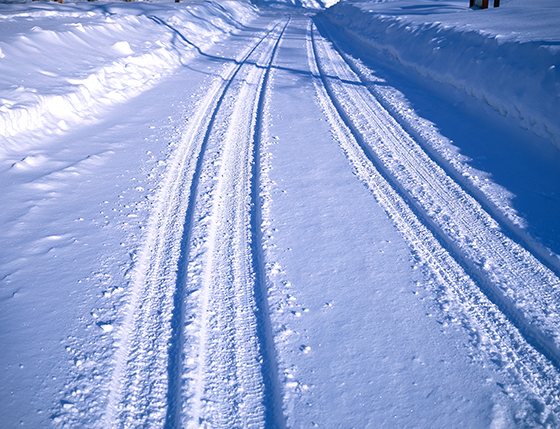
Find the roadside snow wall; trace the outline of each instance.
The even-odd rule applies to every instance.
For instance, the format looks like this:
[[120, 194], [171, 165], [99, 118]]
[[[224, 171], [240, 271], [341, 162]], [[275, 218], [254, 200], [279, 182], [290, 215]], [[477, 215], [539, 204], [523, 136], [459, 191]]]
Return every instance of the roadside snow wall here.
[[197, 55], [200, 50], [222, 39], [257, 16], [257, 10], [248, 2], [234, 1], [185, 3], [107, 3], [103, 2], [68, 4], [37, 2], [26, 4], [0, 5], [0, 158], [4, 152], [31, 143], [30, 138], [21, 138], [19, 134], [25, 132], [39, 133], [39, 137], [60, 132], [75, 125], [94, 122], [103, 113], [149, 89]]
[[446, 9], [433, 7], [444, 4], [431, 1], [431, 6], [421, 0], [414, 2], [418, 11], [424, 2], [424, 13], [409, 14], [407, 2], [367, 3], [339, 3], [324, 12], [323, 17], [374, 48], [388, 51], [401, 63], [441, 83], [450, 84], [487, 103], [504, 115], [519, 119], [521, 126], [551, 140], [560, 150], [560, 34], [558, 30], [560, 6], [540, 9], [515, 7], [515, 3], [510, 3], [510, 7], [482, 11], [454, 8], [453, 13], [440, 13]]

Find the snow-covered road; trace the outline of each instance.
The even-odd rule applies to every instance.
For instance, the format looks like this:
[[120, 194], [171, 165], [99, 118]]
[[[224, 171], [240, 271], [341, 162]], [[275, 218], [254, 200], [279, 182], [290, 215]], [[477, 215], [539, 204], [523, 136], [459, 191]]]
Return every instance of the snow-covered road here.
[[[559, 423], [560, 347], [560, 261], [536, 233], [530, 233], [493, 180], [476, 177], [433, 123], [421, 117], [405, 94], [385, 80], [387, 72], [398, 76], [399, 85], [421, 94], [434, 90], [426, 78], [416, 78], [382, 53], [371, 54], [327, 16], [294, 8], [256, 9], [227, 2], [223, 7], [213, 3], [179, 9], [183, 15], [172, 15], [173, 7], [138, 5], [132, 14], [119, 5], [30, 16], [36, 26], [30, 27], [25, 14], [9, 22], [24, 33], [17, 43], [33, 45], [35, 35], [57, 42], [80, 32], [103, 35], [114, 57], [97, 71], [78, 66], [67, 79], [78, 91], [54, 83], [44, 95], [25, 90], [30, 81], [9, 92], [14, 99], [0, 113], [4, 125], [1, 178], [2, 200], [11, 202], [0, 216], [3, 230], [0, 342], [7, 351], [1, 359], [2, 409], [7, 426], [128, 428], [339, 427], [458, 428], [553, 427]], [[206, 24], [213, 41], [203, 45], [196, 37]], [[158, 40], [143, 41], [139, 25], [147, 25]], [[478, 126], [475, 113], [462, 116], [466, 128]], [[53, 64], [45, 59], [37, 75], [49, 76]], [[497, 132], [508, 122], [495, 111]], [[10, 49], [1, 46], [0, 54], [9, 59]], [[84, 53], [80, 64], [94, 64]], [[105, 32], [100, 21], [116, 27]]]
[[213, 426], [262, 426], [269, 415], [272, 423], [280, 419], [281, 411], [267, 408], [265, 398], [279, 396], [275, 385], [273, 351], [264, 282], [264, 267], [257, 243], [261, 242], [258, 215], [258, 152], [264, 91], [273, 57], [286, 25], [285, 18], [267, 23], [260, 33], [255, 30], [256, 37], [241, 54], [227, 65], [198, 103], [175, 153], [149, 227], [148, 238], [142, 249], [133, 282], [132, 297], [123, 327], [122, 349], [118, 351], [114, 383], [109, 396], [107, 426], [155, 425], [166, 420], [171, 427], [177, 427], [185, 417], [182, 409], [188, 409], [188, 417], [195, 422], [208, 422]]

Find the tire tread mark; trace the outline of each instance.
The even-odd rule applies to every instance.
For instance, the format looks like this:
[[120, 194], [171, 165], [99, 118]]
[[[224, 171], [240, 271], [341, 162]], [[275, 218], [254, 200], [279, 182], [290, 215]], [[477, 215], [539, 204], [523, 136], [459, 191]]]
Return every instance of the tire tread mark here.
[[[337, 99], [320, 64], [317, 45], [313, 27], [311, 22], [308, 31], [308, 54], [318, 96], [336, 137], [340, 142], [358, 176], [371, 191], [401, 232], [422, 263], [426, 264], [434, 276], [445, 286], [445, 291], [437, 292], [444, 302], [439, 305], [449, 305], [449, 295], [451, 295], [451, 305], [473, 331], [473, 342], [485, 343], [479, 351], [492, 359], [505, 360], [503, 371], [513, 374], [515, 381], [522, 384], [530, 394], [537, 394], [544, 403], [545, 414], [558, 412], [560, 406], [556, 392], [560, 377], [552, 359], [544, 359], [543, 350], [536, 346], [540, 353], [535, 350], [533, 341], [522, 335], [511, 319], [488, 298], [488, 292], [472, 281], [465, 271], [469, 269], [455, 253], [432, 225], [401, 189], [384, 169], [382, 164], [370, 151], [361, 134]], [[382, 170], [375, 169], [375, 164], [380, 166]]]
[[261, 345], [263, 352], [263, 358], [266, 363], [264, 374], [265, 385], [268, 389], [266, 393], [272, 405], [271, 413], [267, 420], [269, 422], [268, 427], [282, 429], [286, 427], [282, 409], [282, 394], [279, 381], [273, 333], [270, 317], [270, 311], [268, 303], [268, 283], [265, 268], [265, 257], [262, 246], [263, 241], [262, 230], [262, 207], [259, 195], [261, 183], [260, 177], [261, 165], [261, 153], [263, 118], [270, 74], [281, 39], [290, 21], [290, 16], [271, 54], [271, 59], [264, 76], [257, 108], [256, 125], [253, 142], [253, 154], [251, 198], [252, 202], [251, 223], [253, 254], [253, 263], [256, 280], [256, 287], [255, 291], [258, 309], [257, 318], [260, 322], [261, 329], [259, 333]]
[[186, 227], [181, 241], [181, 258], [178, 264], [178, 271], [176, 300], [175, 311], [174, 335], [178, 341], [170, 341], [174, 346], [170, 354], [169, 375], [169, 392], [174, 392], [169, 399], [172, 406], [168, 408], [165, 427], [170, 429], [180, 426], [181, 411], [182, 371], [181, 357], [183, 349], [184, 337], [184, 290], [187, 279], [187, 269], [189, 257], [189, 244], [191, 240], [192, 226], [194, 218], [197, 191], [203, 166], [204, 154], [219, 111], [230, 87], [243, 66], [251, 56], [279, 25], [277, 24], [251, 49], [237, 65], [234, 72], [225, 84], [207, 125], [201, 148], [201, 154], [197, 160], [197, 164], [190, 191], [191, 199], [189, 203], [185, 218]]
[[260, 244], [255, 238], [256, 221], [254, 214], [258, 203], [255, 199], [258, 177], [254, 170], [254, 159], [260, 125], [264, 94], [269, 72], [277, 49], [289, 22], [289, 16], [283, 25], [279, 24], [272, 40], [247, 63], [247, 70], [240, 76], [228, 97], [228, 103], [221, 107], [215, 130], [211, 130], [212, 147], [222, 160], [208, 169], [206, 183], [212, 191], [210, 199], [197, 215], [211, 220], [205, 230], [200, 230], [195, 240], [204, 244], [205, 250], [189, 262], [198, 274], [194, 275], [194, 284], [200, 296], [200, 311], [198, 315], [197, 346], [190, 359], [199, 363], [192, 368], [190, 393], [186, 394], [191, 412], [187, 426], [208, 425], [215, 427], [231, 427], [241, 425], [245, 427], [285, 427], [277, 378], [274, 348], [265, 293], [260, 278], [263, 271], [258, 253]]
[[[553, 338], [548, 335], [530, 322], [522, 311], [516, 306], [511, 297], [507, 296], [494, 283], [490, 273], [484, 271], [479, 267], [483, 262], [474, 261], [464, 255], [464, 249], [449, 237], [449, 233], [425, 211], [421, 201], [411, 195], [409, 190], [396, 178], [380, 156], [364, 139], [361, 131], [356, 125], [344, 106], [338, 99], [328, 78], [318, 61], [320, 73], [327, 91], [339, 113], [372, 163], [377, 164], [385, 178], [399, 193], [422, 221], [428, 225], [440, 242], [455, 258], [477, 282], [489, 298], [504, 312], [523, 334], [528, 341], [556, 365], [560, 368], [560, 351]], [[433, 189], [431, 193], [425, 193], [425, 198], [431, 195], [447, 195], [449, 205], [459, 196], [454, 188], [450, 194], [448, 189], [442, 187], [439, 182], [431, 182], [429, 174], [425, 173], [426, 166], [422, 164], [414, 166], [423, 178], [423, 184]], [[415, 161], [409, 161], [415, 155], [402, 151], [401, 155], [405, 165], [413, 165]], [[373, 113], [367, 117], [379, 127], [386, 127]], [[466, 220], [455, 218], [455, 222], [464, 223], [469, 230]], [[518, 278], [518, 283], [523, 284], [524, 278]], [[313, 42], [316, 50], [316, 42], [313, 34]], [[511, 274], [519, 277], [515, 272]], [[386, 133], [392, 133], [390, 129]], [[519, 255], [513, 255], [514, 259]]]
[[170, 340], [182, 340], [182, 331], [183, 272], [176, 273], [178, 262], [186, 256], [189, 231], [188, 218], [192, 207], [205, 149], [205, 145], [213, 120], [233, 79], [250, 56], [266, 39], [276, 26], [265, 33], [254, 45], [250, 47], [213, 82], [192, 118], [165, 177], [149, 222], [147, 238], [133, 273], [131, 294], [120, 332], [120, 342], [115, 354], [115, 368], [110, 386], [107, 408], [103, 421], [103, 427], [123, 427], [143, 425], [158, 426], [165, 422], [165, 426], [172, 427], [179, 416], [177, 393], [180, 389], [180, 366], [179, 362], [180, 348], [167, 348]]
[[328, 38], [337, 52], [356, 75], [371, 94], [398, 122], [406, 132], [413, 136], [426, 152], [430, 158], [462, 187], [464, 192], [475, 198], [485, 211], [491, 214], [509, 238], [513, 240], [519, 245], [529, 250], [539, 261], [558, 276], [560, 276], [560, 257], [549, 250], [532, 237], [522, 228], [517, 224], [502, 210], [493, 203], [487, 194], [474, 183], [454, 168], [446, 158], [436, 150], [426, 137], [409, 122], [380, 92], [376, 84], [369, 79], [353, 58], [344, 51], [329, 30], [323, 19], [317, 17], [316, 22]]

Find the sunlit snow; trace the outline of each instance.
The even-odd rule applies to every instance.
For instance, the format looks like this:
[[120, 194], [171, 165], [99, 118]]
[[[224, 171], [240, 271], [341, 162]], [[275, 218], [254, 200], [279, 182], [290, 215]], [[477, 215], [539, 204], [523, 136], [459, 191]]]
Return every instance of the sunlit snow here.
[[560, 426], [560, 223], [560, 5], [556, 0], [501, 0], [500, 8], [468, 8], [468, 0], [407, 0], [326, 2], [319, 0], [136, 2], [19, 2], [0, 3], [0, 413], [0, 426], [8, 428], [216, 427], [501, 428]]

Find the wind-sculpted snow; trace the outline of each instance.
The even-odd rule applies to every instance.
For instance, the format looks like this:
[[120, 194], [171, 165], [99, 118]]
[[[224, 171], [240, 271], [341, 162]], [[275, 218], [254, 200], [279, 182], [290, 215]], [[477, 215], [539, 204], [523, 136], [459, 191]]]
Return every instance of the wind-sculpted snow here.
[[[210, 4], [188, 5], [174, 12], [161, 7], [140, 6], [125, 8], [110, 4], [99, 7], [84, 5], [70, 5], [56, 11], [50, 4], [25, 7], [25, 12], [11, 9], [9, 13], [0, 16], [3, 37], [0, 42], [0, 71], [5, 77], [0, 84], [0, 133], [4, 138], [0, 148], [0, 154], [15, 147], [21, 148], [21, 138], [15, 138], [21, 133], [33, 133], [40, 136], [61, 132], [79, 124], [95, 123], [97, 118], [109, 109], [126, 101], [149, 89], [195, 55], [200, 48], [216, 41], [253, 16], [255, 11], [248, 5], [232, 7], [226, 2], [221, 6]], [[54, 19], [64, 20], [64, 24], [50, 30]], [[27, 24], [31, 18], [36, 25]], [[28, 145], [32, 146], [32, 139], [27, 139]], [[47, 49], [49, 55], [41, 55]]]
[[468, 2], [451, 1], [435, 5], [425, 1], [401, 1], [383, 3], [339, 3], [325, 12], [325, 17], [377, 50], [386, 50], [401, 63], [439, 82], [449, 84], [488, 104], [505, 116], [516, 118], [523, 128], [533, 131], [537, 135], [549, 138], [560, 148], [560, 77], [559, 71], [560, 57], [557, 16], [560, 12], [557, 3], [547, 2], [534, 7], [523, 1], [503, 2], [502, 7], [489, 10], [468, 10]]

